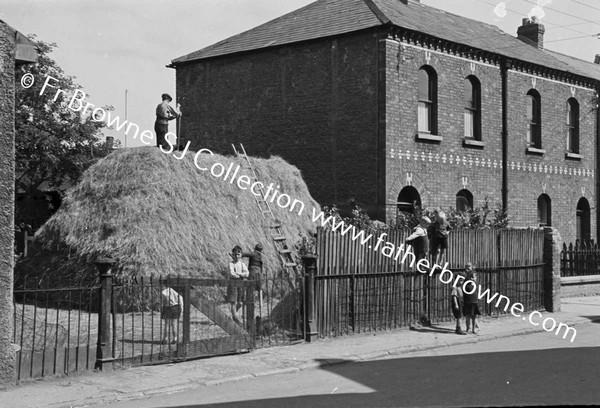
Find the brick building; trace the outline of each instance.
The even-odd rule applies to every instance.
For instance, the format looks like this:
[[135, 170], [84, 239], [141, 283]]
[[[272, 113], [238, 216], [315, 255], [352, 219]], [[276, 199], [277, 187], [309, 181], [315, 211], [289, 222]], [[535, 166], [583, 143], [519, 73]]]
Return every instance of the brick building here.
[[11, 345], [13, 328], [13, 278], [14, 256], [14, 168], [15, 143], [14, 139], [15, 69], [18, 65], [34, 62], [37, 58], [37, 52], [32, 42], [0, 19], [0, 159], [0, 310], [0, 384], [6, 384], [13, 383], [15, 379], [15, 353]]
[[416, 202], [425, 207], [460, 207], [481, 205], [488, 196], [491, 203], [501, 203], [508, 210], [513, 226], [550, 225], [558, 228], [566, 242], [597, 236], [597, 158], [599, 65], [547, 50], [543, 46], [544, 25], [524, 19], [516, 38], [493, 26], [441, 11], [410, 0], [322, 0], [213, 45], [173, 60], [171, 66], [176, 69], [178, 98], [186, 110], [180, 133], [191, 141], [191, 149], [209, 148], [218, 152], [231, 152], [229, 143], [243, 142], [250, 155], [279, 155], [300, 168], [312, 194], [322, 204], [341, 203], [353, 198], [379, 218], [393, 218], [398, 210], [409, 211]]

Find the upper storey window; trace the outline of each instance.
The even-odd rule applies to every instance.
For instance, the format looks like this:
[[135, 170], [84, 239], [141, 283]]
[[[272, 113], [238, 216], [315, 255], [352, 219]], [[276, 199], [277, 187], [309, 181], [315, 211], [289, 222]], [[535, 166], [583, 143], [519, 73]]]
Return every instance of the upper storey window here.
[[579, 105], [576, 99], [570, 98], [567, 102], [566, 106], [567, 114], [566, 122], [567, 128], [567, 151], [570, 153], [579, 153]]
[[418, 73], [418, 131], [424, 133], [437, 134], [437, 73], [429, 66], [423, 66]]
[[464, 81], [464, 137], [476, 140], [481, 140], [481, 88], [479, 80], [473, 76], [469, 76]]
[[529, 146], [538, 149], [542, 149], [541, 130], [541, 99], [539, 93], [534, 90], [530, 90], [527, 94], [527, 142]]

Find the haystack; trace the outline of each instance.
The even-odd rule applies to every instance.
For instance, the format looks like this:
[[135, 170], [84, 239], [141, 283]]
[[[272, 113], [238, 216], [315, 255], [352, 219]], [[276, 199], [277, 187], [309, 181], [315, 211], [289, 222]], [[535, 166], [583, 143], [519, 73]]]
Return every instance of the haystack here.
[[[92, 262], [99, 257], [109, 257], [117, 261], [114, 271], [124, 277], [145, 277], [161, 275], [180, 275], [185, 277], [212, 278], [224, 277], [232, 247], [239, 245], [247, 252], [260, 242], [265, 249], [263, 257], [264, 271], [267, 276], [276, 276], [282, 268], [273, 244], [273, 221], [263, 216], [250, 189], [242, 190], [234, 183], [213, 176], [210, 171], [202, 171], [198, 167], [210, 169], [214, 163], [220, 163], [226, 168], [232, 163], [243, 165], [243, 159], [218, 155], [200, 154], [195, 165], [193, 152], [189, 152], [180, 160], [155, 148], [141, 147], [114, 151], [86, 171], [80, 183], [68, 192], [59, 210], [35, 235], [42, 250], [18, 266], [17, 274], [28, 274], [62, 281], [62, 285], [92, 283], [98, 274]], [[311, 197], [298, 169], [277, 156], [267, 159], [251, 158], [259, 179], [267, 187], [271, 182], [281, 192], [305, 204], [304, 212], [298, 216], [298, 205], [293, 212], [271, 203], [274, 215], [280, 221], [291, 248], [303, 237], [315, 232], [315, 225], [311, 220], [312, 208], [320, 208]], [[244, 174], [253, 180], [252, 172], [242, 166], [237, 176]]]

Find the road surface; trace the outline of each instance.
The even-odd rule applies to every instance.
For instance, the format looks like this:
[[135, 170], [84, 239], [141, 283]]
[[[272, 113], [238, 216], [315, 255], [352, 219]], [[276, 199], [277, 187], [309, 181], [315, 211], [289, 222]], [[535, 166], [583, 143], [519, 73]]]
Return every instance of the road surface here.
[[227, 383], [174, 394], [155, 396], [141, 400], [112, 403], [111, 407], [123, 408], [142, 407], [275, 407], [345, 407], [482, 406], [600, 404], [600, 324], [591, 322], [577, 326], [577, 339], [572, 343], [544, 332], [397, 356], [366, 362], [327, 366], [297, 373], [263, 377], [235, 383]]

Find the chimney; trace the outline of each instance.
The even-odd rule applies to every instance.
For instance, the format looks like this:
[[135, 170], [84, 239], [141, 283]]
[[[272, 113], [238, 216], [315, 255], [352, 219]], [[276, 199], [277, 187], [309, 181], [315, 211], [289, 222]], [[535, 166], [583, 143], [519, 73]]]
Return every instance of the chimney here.
[[600, 54], [596, 54], [595, 56], [594, 63], [596, 64], [600, 64]]
[[[400, 0], [400, 2], [404, 4], [408, 4], [409, 2], [409, 0], [404, 0]], [[420, 0], [410, 0], [411, 1], [415, 3], [420, 3]]]
[[112, 136], [106, 136], [106, 146], [107, 152], [110, 152], [115, 149], [113, 147], [114, 143], [114, 137]]
[[521, 21], [523, 25], [519, 27], [517, 31], [517, 35], [518, 39], [531, 45], [535, 46], [539, 49], [543, 49], [543, 36], [545, 32], [544, 25], [540, 24], [536, 17], [530, 18], [525, 18]]

